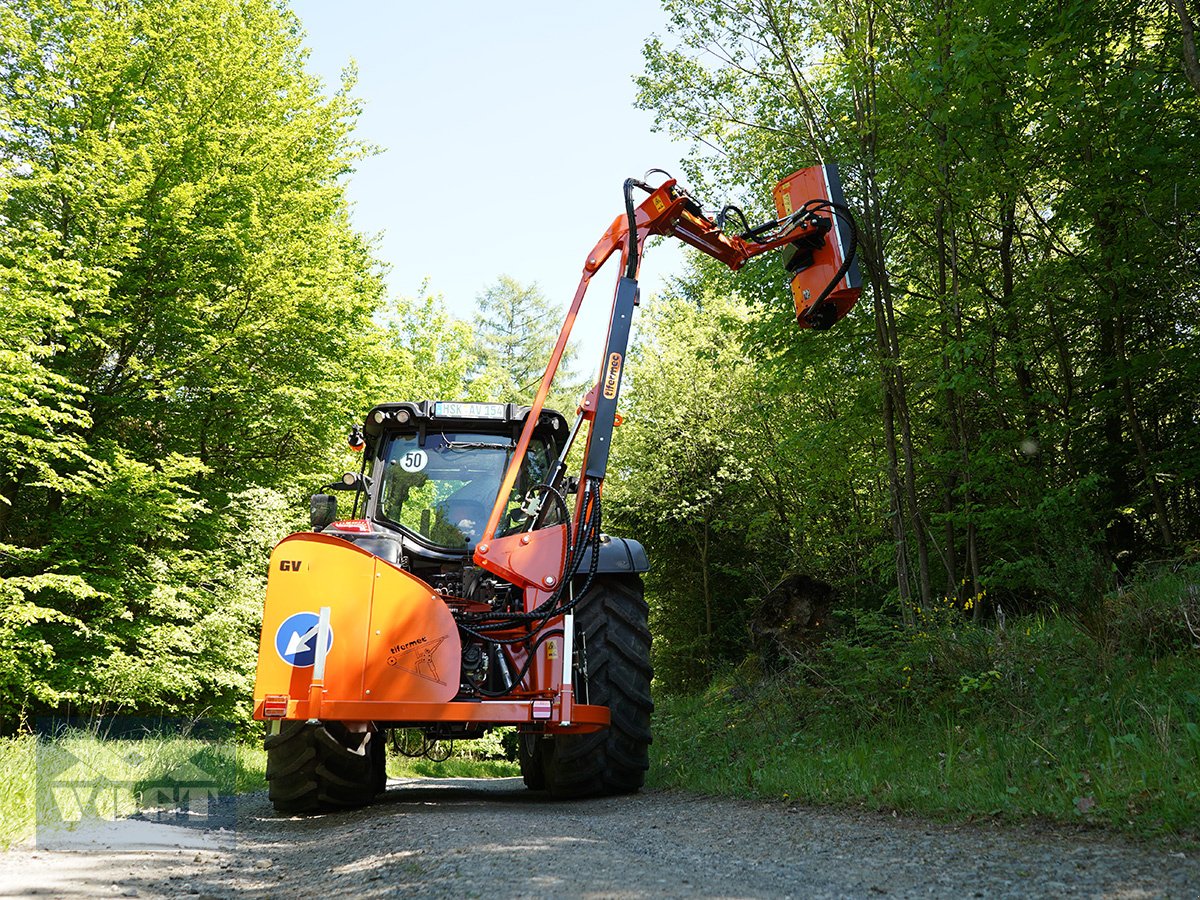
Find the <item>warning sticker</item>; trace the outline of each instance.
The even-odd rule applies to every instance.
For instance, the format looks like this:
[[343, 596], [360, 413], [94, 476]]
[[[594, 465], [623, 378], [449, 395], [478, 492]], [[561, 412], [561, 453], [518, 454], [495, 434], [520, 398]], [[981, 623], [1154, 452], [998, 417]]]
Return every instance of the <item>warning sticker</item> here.
[[428, 454], [422, 450], [414, 450], [405, 453], [399, 462], [402, 469], [407, 472], [420, 472], [428, 465]]

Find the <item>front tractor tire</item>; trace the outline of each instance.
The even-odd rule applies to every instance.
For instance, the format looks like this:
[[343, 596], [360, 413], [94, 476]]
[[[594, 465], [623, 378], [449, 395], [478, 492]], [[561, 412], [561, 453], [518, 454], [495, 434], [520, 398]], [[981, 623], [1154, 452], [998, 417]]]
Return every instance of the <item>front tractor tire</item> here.
[[[599, 575], [576, 609], [576, 627], [586, 641], [588, 703], [610, 707], [611, 726], [598, 732], [543, 737], [530, 747], [528, 761], [522, 756], [522, 770], [531, 769], [524, 782], [531, 788], [545, 788], [553, 796], [566, 798], [631, 793], [641, 789], [649, 763], [652, 703], [650, 691], [652, 668], [650, 660], [651, 638], [642, 582], [639, 576]], [[538, 762], [541, 766], [541, 779], [531, 770]]]
[[542, 749], [543, 738], [539, 735], [534, 733], [523, 733], [518, 735], [518, 761], [522, 778], [526, 787], [531, 790], [542, 790], [546, 788], [545, 764]]
[[386, 789], [386, 759], [383, 732], [354, 733], [337, 722], [311, 724], [297, 721], [283, 721], [278, 734], [268, 734], [265, 740], [267, 756], [266, 776], [269, 784], [269, 798], [276, 812], [291, 814], [318, 813], [365, 806]]

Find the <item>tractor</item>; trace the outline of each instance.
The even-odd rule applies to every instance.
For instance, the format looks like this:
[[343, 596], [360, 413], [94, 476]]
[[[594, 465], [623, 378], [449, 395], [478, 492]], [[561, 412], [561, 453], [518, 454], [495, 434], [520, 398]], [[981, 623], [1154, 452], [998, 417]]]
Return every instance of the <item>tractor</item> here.
[[[520, 771], [526, 786], [560, 798], [636, 792], [644, 782], [651, 739], [651, 637], [641, 577], [650, 564], [639, 542], [609, 535], [601, 530], [602, 496], [632, 320], [640, 300], [637, 279], [644, 243], [650, 235], [671, 235], [737, 269], [754, 256], [783, 249], [799, 326], [823, 331], [842, 318], [858, 299], [862, 286], [855, 260], [856, 231], [833, 166], [816, 166], [781, 179], [773, 192], [777, 217], [752, 229], [736, 206], [710, 214], [669, 175], [656, 188], [636, 178], [624, 182], [625, 207], [588, 255], [580, 282], [532, 405], [431, 400], [379, 403], [349, 435], [350, 447], [362, 453], [362, 465], [311, 497], [311, 529], [282, 539], [271, 554], [255, 688], [255, 717], [264, 720], [270, 802], [281, 813], [308, 813], [366, 805], [386, 789], [385, 737], [400, 730], [430, 743], [479, 738], [492, 728], [515, 727]], [[572, 421], [544, 406], [590, 279], [618, 252], [621, 263], [598, 380], [581, 400]], [[582, 440], [578, 472], [568, 471], [568, 458]], [[742, 222], [741, 233], [726, 233], [732, 215]], [[348, 515], [338, 509], [338, 494], [347, 495]]]

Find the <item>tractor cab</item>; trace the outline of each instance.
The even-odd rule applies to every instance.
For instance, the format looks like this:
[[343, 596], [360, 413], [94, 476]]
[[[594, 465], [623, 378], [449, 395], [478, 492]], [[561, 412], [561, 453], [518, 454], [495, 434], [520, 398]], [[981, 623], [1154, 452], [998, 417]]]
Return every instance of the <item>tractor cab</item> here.
[[[434, 578], [470, 567], [469, 558], [484, 530], [530, 408], [513, 404], [424, 401], [379, 404], [369, 412], [363, 425], [351, 434], [351, 446], [364, 452], [362, 473], [348, 475], [329, 488], [355, 492], [351, 517], [338, 521], [334, 497], [322, 493], [313, 498], [313, 528], [349, 541], [390, 562]], [[496, 536], [523, 530], [530, 523], [524, 510], [531, 488], [546, 483], [569, 432], [565, 418], [553, 410], [542, 410], [518, 478], [506, 501]], [[549, 505], [541, 524], [555, 524], [558, 511]]]
[[[429, 431], [423, 434], [394, 431], [385, 435], [377, 456], [371, 462], [371, 482], [378, 482], [371, 517], [380, 524], [396, 528], [417, 541], [443, 549], [473, 549], [487, 521], [516, 443], [509, 433], [498, 434], [475, 428]], [[531, 480], [541, 481], [548, 469], [544, 444], [539, 443], [529, 457], [521, 479], [508, 500], [508, 511], [518, 520], [521, 502]], [[516, 525], [516, 521], [504, 521], [501, 527]]]

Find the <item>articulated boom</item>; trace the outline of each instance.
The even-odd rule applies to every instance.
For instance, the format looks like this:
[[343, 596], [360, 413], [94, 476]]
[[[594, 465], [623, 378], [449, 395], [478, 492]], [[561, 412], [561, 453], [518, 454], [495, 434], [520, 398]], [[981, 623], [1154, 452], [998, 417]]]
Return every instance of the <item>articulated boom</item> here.
[[[727, 213], [738, 209], [726, 206], [716, 221], [707, 217], [697, 202], [670, 178], [655, 189], [634, 180], [625, 182], [626, 214], [617, 217], [588, 256], [578, 287], [553, 350], [531, 410], [530, 422], [535, 421], [545, 402], [592, 277], [618, 249], [624, 272], [616, 287], [598, 382], [581, 401], [580, 419], [589, 423], [582, 470], [593, 485], [596, 499], [606, 471], [633, 311], [638, 302], [637, 276], [646, 239], [652, 235], [671, 235], [737, 270], [754, 257], [787, 247], [785, 266], [790, 275], [798, 325], [825, 331], [847, 314], [861, 295], [861, 280], [855, 258], [857, 235], [853, 219], [845, 205], [835, 165], [801, 169], [777, 183], [773, 195], [778, 218], [737, 235], [725, 233], [722, 224]], [[528, 424], [521, 436], [474, 559], [481, 567], [500, 573], [500, 558], [508, 552], [508, 544], [493, 541], [504, 503], [520, 469], [532, 430]], [[533, 590], [546, 595], [563, 573], [535, 566], [522, 574]], [[587, 481], [581, 480], [576, 503], [577, 522], [583, 522], [587, 511]], [[637, 186], [649, 194], [635, 209], [630, 191]]]
[[[364, 451], [363, 469], [329, 488], [354, 491], [354, 518], [336, 522], [336, 500], [326, 493], [313, 496], [313, 530], [281, 540], [271, 556], [255, 690], [255, 717], [271, 722], [266, 740], [271, 800], [279, 811], [306, 812], [367, 803], [386, 786], [383, 736], [389, 729], [420, 731], [427, 741], [478, 737], [493, 726], [517, 726], [522, 773], [529, 787], [567, 796], [634, 791], [643, 783], [650, 740], [650, 633], [640, 574], [649, 567], [640, 543], [601, 534], [601, 501], [638, 288], [641, 253], [650, 235], [671, 235], [738, 270], [753, 257], [783, 249], [800, 327], [826, 330], [847, 313], [862, 291], [855, 260], [856, 232], [833, 167], [816, 167], [791, 174], [773, 190], [777, 218], [752, 229], [735, 206], [712, 217], [670, 177], [656, 188], [632, 179], [625, 183], [625, 208], [590, 252], [532, 406], [429, 401], [380, 403], [351, 435], [351, 448]], [[599, 380], [582, 399], [573, 425], [544, 405], [591, 278], [618, 252], [622, 270], [615, 288]], [[587, 425], [580, 473], [569, 477], [565, 461]], [[732, 214], [744, 228], [734, 235], [725, 228]]]

